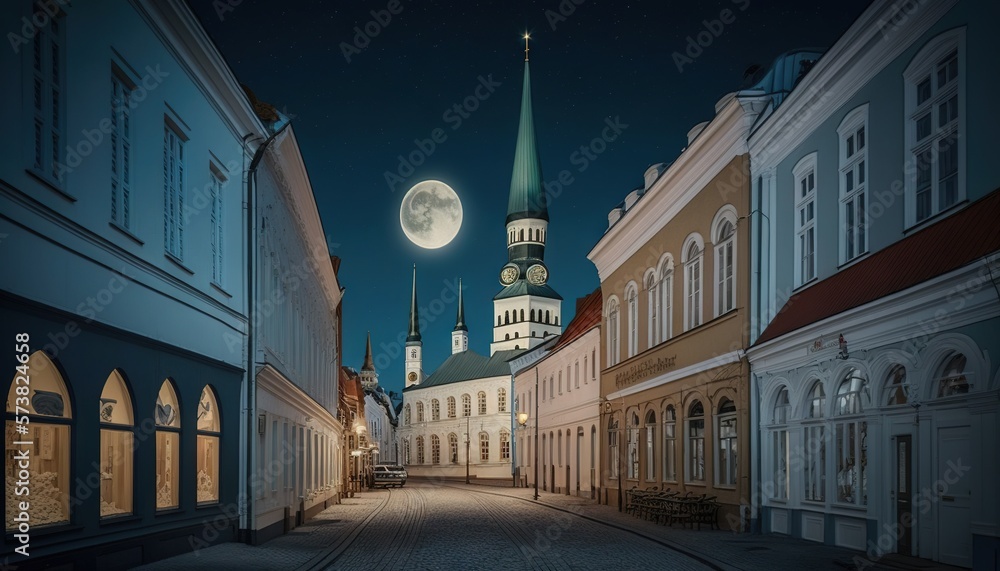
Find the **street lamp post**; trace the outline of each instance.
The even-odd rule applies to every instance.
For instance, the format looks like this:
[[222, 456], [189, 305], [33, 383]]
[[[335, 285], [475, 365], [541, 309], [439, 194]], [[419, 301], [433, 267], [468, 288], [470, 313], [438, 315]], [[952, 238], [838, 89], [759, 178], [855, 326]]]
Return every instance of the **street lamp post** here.
[[539, 417], [538, 370], [536, 365], [535, 370], [536, 375], [535, 390], [535, 431], [534, 438], [535, 442], [534, 467], [534, 495], [533, 499], [537, 501], [539, 497], [538, 490], [538, 472], [539, 450], [539, 443], [538, 436], [540, 417]]
[[[529, 413], [525, 411], [522, 411], [517, 413], [516, 419], [521, 428], [524, 429], [529, 417]], [[517, 474], [519, 481], [520, 477], [520, 468]], [[514, 487], [517, 487], [518, 482], [516, 482]]]
[[470, 426], [471, 416], [466, 416], [467, 420], [466, 443], [466, 484], [470, 484], [470, 451], [471, 437]]

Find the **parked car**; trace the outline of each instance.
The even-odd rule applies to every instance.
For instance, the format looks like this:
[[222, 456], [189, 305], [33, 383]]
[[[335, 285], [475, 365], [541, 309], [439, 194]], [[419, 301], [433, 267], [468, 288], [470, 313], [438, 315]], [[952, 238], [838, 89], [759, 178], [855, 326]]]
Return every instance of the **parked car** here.
[[374, 477], [373, 486], [394, 487], [401, 487], [405, 484], [407, 477], [407, 472], [403, 466], [392, 464], [382, 464], [374, 466]]

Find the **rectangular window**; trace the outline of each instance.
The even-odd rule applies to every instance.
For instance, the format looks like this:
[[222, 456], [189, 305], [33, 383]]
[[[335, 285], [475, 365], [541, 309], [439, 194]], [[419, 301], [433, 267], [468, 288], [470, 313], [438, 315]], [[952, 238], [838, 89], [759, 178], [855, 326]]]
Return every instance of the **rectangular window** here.
[[677, 480], [676, 460], [676, 433], [675, 435], [676, 424], [672, 417], [668, 417], [668, 420], [664, 422], [664, 427], [663, 432], [664, 436], [663, 465], [663, 476], [664, 480], [674, 482]]
[[489, 462], [489, 438], [487, 433], [483, 432], [484, 433], [480, 433], [480, 458], [482, 462]]
[[847, 262], [868, 251], [866, 230], [867, 222], [867, 181], [868, 147], [866, 143], [867, 113], [867, 104], [848, 115], [838, 129], [840, 140], [840, 184], [841, 206], [841, 226], [843, 233], [841, 245], [841, 262]]
[[617, 427], [617, 423], [614, 423], [613, 427], [608, 430], [609, 453], [608, 460], [608, 467], [612, 479], [617, 478], [619, 474], [619, 464], [620, 460], [619, 455], [619, 430]]
[[505, 432], [501, 432], [500, 438], [501, 456], [501, 460], [506, 461], [510, 461], [510, 442], [509, 435]]
[[645, 478], [647, 482], [651, 482], [655, 481], [655, 425], [647, 425], [645, 430], [646, 448], [646, 471]]
[[807, 426], [805, 430], [806, 466], [803, 472], [805, 489], [804, 500], [820, 502], [825, 501], [826, 470], [825, 461], [825, 450], [826, 444], [824, 426]]
[[211, 175], [211, 225], [212, 237], [211, 241], [212, 251], [212, 280], [219, 286], [223, 285], [224, 236], [223, 195], [222, 190], [226, 183], [220, 172], [213, 168]]
[[[32, 40], [30, 94], [26, 94], [27, 100], [31, 101], [32, 123], [29, 154], [32, 169], [37, 175], [61, 188], [67, 169], [66, 165], [64, 133], [65, 129], [65, 32], [65, 13], [55, 4], [51, 9], [57, 10], [57, 14], [48, 19], [48, 25], [35, 28], [35, 34]], [[42, 6], [32, 3], [35, 13], [45, 15]]]
[[736, 485], [738, 463], [737, 450], [736, 414], [719, 416], [718, 425], [718, 462], [716, 470], [717, 476], [717, 485], [731, 487]]
[[910, 154], [911, 174], [907, 179], [907, 225], [917, 224], [953, 206], [964, 199], [960, 153], [962, 142], [963, 111], [961, 104], [964, 79], [959, 76], [960, 47], [964, 39], [962, 31], [944, 33], [953, 37], [929, 48], [930, 53], [917, 55], [903, 76], [907, 79], [906, 93], [907, 137]]
[[627, 432], [628, 444], [627, 475], [627, 479], [638, 479], [639, 475], [639, 430], [636, 426], [635, 428], [628, 428]]
[[704, 418], [688, 420], [688, 423], [688, 480], [702, 483], [705, 479], [705, 457], [704, 434]]
[[184, 140], [167, 124], [164, 130], [164, 162], [163, 166], [164, 182], [164, 242], [166, 252], [179, 260], [183, 260], [183, 238], [184, 196]]
[[701, 269], [701, 255], [699, 251], [687, 261], [685, 266], [687, 295], [687, 301], [685, 309], [686, 319], [686, 326], [685, 330], [689, 330], [699, 326], [701, 323], [702, 312], [701, 289], [702, 270]]
[[131, 229], [131, 158], [132, 154], [131, 143], [131, 123], [130, 112], [132, 87], [116, 74], [112, 72], [111, 101], [111, 131], [108, 136], [111, 155], [111, 221], [125, 229]]
[[796, 264], [795, 269], [797, 286], [808, 282], [816, 277], [816, 214], [815, 209], [816, 187], [816, 155], [812, 154], [801, 160], [793, 171], [796, 188], [796, 208], [795, 227], [796, 231], [795, 246]]
[[866, 422], [862, 421], [840, 422], [835, 427], [835, 438], [837, 469], [837, 502], [863, 506], [867, 504], [867, 477], [866, 468], [867, 462], [865, 445], [867, 429]]
[[574, 382], [575, 388], [579, 389], [580, 385], [580, 365], [578, 361], [574, 365]]
[[772, 431], [772, 451], [773, 455], [772, 462], [772, 469], [775, 484], [772, 499], [787, 500], [788, 496], [789, 473], [788, 472], [788, 432], [784, 429]]

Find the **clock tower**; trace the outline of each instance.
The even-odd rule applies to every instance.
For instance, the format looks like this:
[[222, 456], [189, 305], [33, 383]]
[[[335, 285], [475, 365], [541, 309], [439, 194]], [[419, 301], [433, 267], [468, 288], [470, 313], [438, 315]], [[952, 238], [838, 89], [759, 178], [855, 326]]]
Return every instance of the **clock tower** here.
[[499, 279], [503, 288], [494, 298], [494, 330], [491, 354], [498, 350], [529, 349], [539, 345], [547, 336], [561, 333], [561, 298], [548, 284], [548, 270], [544, 262], [544, 250], [548, 235], [549, 217], [540, 160], [535, 136], [531, 103], [530, 74], [526, 47], [521, 108], [506, 220], [506, 240], [509, 261], [500, 269]]
[[419, 385], [422, 380], [422, 343], [419, 326], [419, 321], [417, 305], [416, 277], [414, 264], [409, 325], [409, 330], [405, 344], [405, 387]]

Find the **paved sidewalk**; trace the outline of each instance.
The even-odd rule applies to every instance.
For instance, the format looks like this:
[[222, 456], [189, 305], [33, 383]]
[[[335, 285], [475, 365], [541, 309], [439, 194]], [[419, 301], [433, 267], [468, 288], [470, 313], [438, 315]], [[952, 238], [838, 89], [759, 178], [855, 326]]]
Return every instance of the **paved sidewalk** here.
[[[674, 527], [658, 524], [618, 511], [615, 507], [600, 505], [590, 499], [540, 491], [538, 503], [565, 510], [657, 540], [704, 562], [726, 571], [767, 571], [791, 569], [826, 570], [848, 570], [897, 571], [901, 569], [928, 571], [962, 571], [957, 568], [914, 558], [890, 556], [878, 561], [871, 560], [865, 553], [777, 535], [738, 534], [728, 531]], [[534, 488], [520, 488], [454, 483], [447, 483], [452, 487], [519, 498], [533, 502]]]
[[308, 569], [331, 548], [336, 548], [353, 540], [352, 532], [384, 505], [389, 493], [384, 490], [362, 492], [351, 498], [345, 498], [340, 504], [329, 507], [304, 525], [296, 528], [287, 534], [257, 546], [234, 542], [216, 545], [166, 559], [133, 569], [139, 571], [219, 571], [229, 569], [239, 569], [243, 571], [263, 571]]

